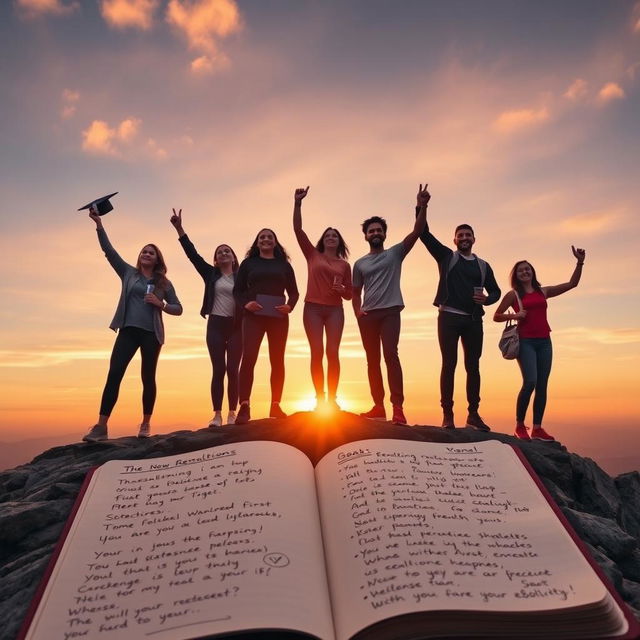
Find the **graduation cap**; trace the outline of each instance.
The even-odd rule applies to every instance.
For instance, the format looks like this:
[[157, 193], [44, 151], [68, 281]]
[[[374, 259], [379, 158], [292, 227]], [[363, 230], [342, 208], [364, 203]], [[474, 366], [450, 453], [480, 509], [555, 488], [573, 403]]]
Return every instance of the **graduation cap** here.
[[100, 216], [104, 215], [113, 209], [113, 207], [109, 200], [119, 192], [115, 192], [113, 193], [95, 200], [85, 205], [78, 209], [78, 211], [89, 209], [94, 211]]

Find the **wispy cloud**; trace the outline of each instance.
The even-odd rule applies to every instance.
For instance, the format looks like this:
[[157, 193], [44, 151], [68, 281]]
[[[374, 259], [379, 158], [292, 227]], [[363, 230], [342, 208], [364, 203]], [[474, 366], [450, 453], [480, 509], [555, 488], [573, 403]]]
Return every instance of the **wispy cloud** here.
[[191, 71], [198, 73], [210, 73], [215, 70], [228, 66], [229, 61], [226, 55], [220, 51], [218, 41], [238, 31], [242, 28], [241, 16], [237, 5], [234, 0], [170, 0], [166, 13], [166, 21], [180, 31], [187, 40], [190, 49], [197, 51], [203, 54], [191, 62]]
[[41, 16], [50, 15], [59, 16], [68, 14], [78, 9], [80, 5], [76, 0], [16, 0], [15, 5], [20, 15], [27, 18], [35, 18]]
[[101, 7], [101, 12], [103, 17], [108, 24], [117, 28], [126, 28], [130, 27], [144, 30], [148, 30], [152, 27], [153, 21], [153, 14], [158, 5], [158, 0], [102, 0]]
[[635, 344], [640, 343], [640, 329], [636, 328], [620, 328], [616, 329], [598, 328], [576, 327], [568, 327], [563, 329], [559, 329], [554, 332], [557, 335], [561, 335], [569, 340], [574, 340], [579, 343], [587, 341], [609, 346]]
[[525, 109], [506, 111], [500, 114], [493, 123], [494, 129], [501, 133], [508, 134], [539, 125], [547, 121], [550, 116], [549, 110], [545, 106], [537, 109]]
[[76, 113], [77, 104], [80, 98], [80, 93], [77, 91], [69, 89], [64, 89], [62, 93], [62, 106], [60, 114], [63, 119], [71, 118]]
[[578, 101], [583, 99], [587, 96], [588, 85], [587, 81], [581, 78], [576, 78], [567, 89], [563, 95], [566, 98], [574, 101]]
[[621, 210], [611, 210], [607, 211], [596, 211], [579, 213], [564, 219], [559, 223], [559, 228], [564, 231], [574, 234], [586, 235], [601, 234], [602, 232], [612, 230], [621, 224], [625, 217], [625, 212]]

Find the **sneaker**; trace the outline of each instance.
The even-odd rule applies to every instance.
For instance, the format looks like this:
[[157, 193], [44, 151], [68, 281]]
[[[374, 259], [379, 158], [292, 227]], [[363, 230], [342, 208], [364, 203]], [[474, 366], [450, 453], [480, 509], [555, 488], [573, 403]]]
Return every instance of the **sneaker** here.
[[248, 403], [244, 403], [240, 405], [237, 415], [235, 419], [235, 425], [242, 425], [246, 424], [251, 420], [250, 411], [250, 407]]
[[231, 410], [230, 410], [228, 414], [226, 424], [229, 425], [234, 425], [236, 422], [236, 412]]
[[443, 413], [442, 428], [449, 429], [455, 429], [454, 416], [453, 412], [445, 410]]
[[550, 442], [554, 442], [555, 438], [549, 434], [541, 427], [534, 427], [531, 432], [531, 440], [540, 440]]
[[88, 442], [93, 442], [104, 441], [108, 439], [107, 427], [95, 424], [90, 430], [81, 440]]
[[393, 410], [392, 423], [396, 425], [407, 425], [407, 421], [405, 416], [403, 412], [403, 409], [401, 405], [393, 405]]
[[272, 402], [269, 414], [269, 418], [283, 419], [287, 418], [287, 414], [282, 410], [278, 402]]
[[360, 417], [366, 418], [368, 419], [382, 421], [386, 421], [386, 413], [383, 405], [374, 405], [370, 411], [366, 412], [360, 413]]
[[147, 422], [146, 424], [141, 424], [139, 428], [139, 431], [137, 437], [140, 438], [148, 438], [150, 435], [150, 426]]
[[484, 423], [484, 422], [477, 412], [473, 413], [469, 413], [467, 419], [465, 427], [470, 427], [483, 432], [487, 432], [491, 431], [490, 427]]
[[529, 428], [523, 424], [520, 424], [515, 427], [514, 435], [518, 438], [522, 440], [528, 441], [532, 440], [528, 432]]
[[213, 418], [209, 421], [208, 428], [222, 427], [222, 415], [220, 411], [215, 411]]

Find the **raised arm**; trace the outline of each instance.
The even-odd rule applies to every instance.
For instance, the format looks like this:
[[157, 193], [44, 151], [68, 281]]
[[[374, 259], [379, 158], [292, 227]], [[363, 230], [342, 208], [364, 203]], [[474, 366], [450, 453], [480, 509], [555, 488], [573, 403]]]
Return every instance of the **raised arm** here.
[[182, 223], [182, 209], [179, 209], [177, 213], [174, 207], [170, 221], [176, 230], [178, 234], [179, 241], [182, 246], [185, 253], [205, 282], [208, 280], [214, 267], [205, 260], [197, 251], [194, 245], [184, 230]]
[[302, 227], [302, 220], [301, 207], [302, 201], [306, 196], [309, 190], [309, 185], [305, 188], [297, 188], [294, 193], [293, 226], [294, 231], [299, 245], [305, 257], [312, 253], [315, 248], [304, 231]]
[[426, 212], [428, 203], [431, 197], [427, 189], [428, 185], [425, 182], [424, 189], [420, 183], [416, 199], [416, 216], [413, 230], [404, 238], [403, 242], [405, 254], [409, 252], [413, 247], [425, 228], [426, 222]]
[[573, 272], [568, 282], [557, 285], [542, 287], [542, 291], [547, 298], [558, 296], [578, 286], [582, 273], [582, 269], [586, 255], [586, 251], [580, 248], [576, 248], [572, 245], [572, 252], [577, 261]]
[[103, 226], [101, 217], [90, 209], [89, 212], [89, 218], [95, 222], [99, 243], [109, 263], [119, 276], [123, 278], [128, 269], [133, 268], [133, 267], [124, 261], [112, 245]]

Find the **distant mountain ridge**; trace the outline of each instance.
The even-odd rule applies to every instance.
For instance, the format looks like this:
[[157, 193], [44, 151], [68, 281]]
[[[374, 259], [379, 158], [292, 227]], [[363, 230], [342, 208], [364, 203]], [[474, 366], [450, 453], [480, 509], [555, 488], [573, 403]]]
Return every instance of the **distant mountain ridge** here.
[[250, 440], [272, 440], [288, 443], [304, 451], [314, 463], [327, 451], [347, 442], [370, 438], [392, 438], [423, 441], [465, 443], [496, 439], [519, 447], [618, 592], [640, 619], [640, 473], [636, 471], [611, 478], [592, 460], [570, 453], [559, 443], [523, 442], [505, 434], [477, 432], [471, 429], [446, 430], [429, 426], [403, 427], [368, 421], [346, 412], [330, 417], [320, 419], [311, 413], [299, 413], [282, 420], [261, 420], [242, 426], [194, 431], [180, 431], [143, 440], [129, 437], [98, 443], [78, 443], [53, 448], [36, 457], [32, 462], [0, 473], [0, 618], [4, 623], [0, 629], [0, 640], [14, 640], [34, 593], [45, 570], [87, 472], [92, 467], [113, 459], [143, 459], [184, 453], [219, 445]]

